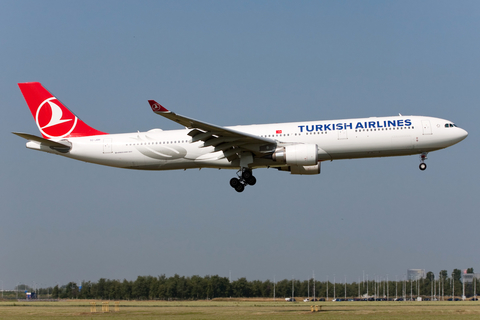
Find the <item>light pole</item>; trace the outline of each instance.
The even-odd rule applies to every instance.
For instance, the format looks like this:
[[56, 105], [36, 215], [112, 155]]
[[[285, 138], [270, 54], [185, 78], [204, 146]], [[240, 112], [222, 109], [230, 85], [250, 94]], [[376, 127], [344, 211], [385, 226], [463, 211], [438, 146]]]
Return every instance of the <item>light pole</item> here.
[[326, 291], [326, 301], [328, 301], [328, 282], [329, 284], [328, 274], [327, 276]]
[[385, 290], [386, 287], [385, 278], [383, 278], [383, 297], [381, 298], [385, 298], [386, 297]]
[[444, 293], [445, 279], [443, 279], [442, 282], [442, 300], [443, 302], [445, 297]]
[[387, 302], [389, 299], [389, 287], [388, 274], [387, 275]]
[[432, 273], [432, 277], [430, 277], [430, 300], [433, 301], [434, 292], [433, 285], [435, 282], [435, 277]]
[[396, 293], [396, 297], [395, 300], [398, 300], [398, 285], [397, 274], [395, 278], [397, 280], [395, 281], [396, 287], [396, 291], [395, 289]]
[[366, 288], [367, 290], [366, 294], [367, 292], [367, 299], [369, 295], [368, 286], [369, 282], [368, 281], [368, 274], [366, 275], [367, 284], [367, 288]]
[[358, 298], [360, 299], [361, 296], [360, 291], [360, 278], [359, 276], [358, 287]]
[[441, 285], [442, 280], [441, 273], [439, 274], [438, 287], [438, 300], [441, 301], [442, 297], [442, 283]]
[[294, 300], [294, 277], [292, 274], [292, 303]]
[[417, 277], [417, 300], [420, 294], [420, 289], [419, 280]]
[[316, 293], [315, 288], [316, 290], [315, 283], [315, 276], [314, 271], [312, 271], [313, 273], [313, 297], [315, 302], [316, 297]]
[[441, 284], [440, 282], [441, 276], [439, 273], [439, 278], [437, 282], [436, 280], [436, 285], [438, 289], [438, 293], [437, 290], [436, 288], [435, 292], [437, 294], [438, 294], [438, 299], [436, 300], [440, 301], [441, 297]]
[[334, 275], [334, 300], [336, 300], [336, 287], [335, 274]]
[[413, 294], [412, 283], [412, 279], [410, 279], [410, 300], [413, 301]]

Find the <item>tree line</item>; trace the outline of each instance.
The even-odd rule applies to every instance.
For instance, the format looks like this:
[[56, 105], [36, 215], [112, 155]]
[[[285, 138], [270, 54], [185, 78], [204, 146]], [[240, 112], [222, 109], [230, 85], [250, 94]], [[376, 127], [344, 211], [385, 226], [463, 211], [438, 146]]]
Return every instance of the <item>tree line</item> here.
[[[339, 278], [334, 283], [331, 278], [329, 281], [285, 279], [274, 282], [270, 280], [258, 280], [248, 281], [245, 277], [232, 281], [225, 277], [221, 277], [217, 275], [203, 277], [196, 275], [189, 277], [176, 275], [169, 277], [164, 275], [156, 276], [138, 276], [136, 280], [112, 280], [101, 278], [97, 282], [83, 281], [80, 285], [71, 281], [67, 285], [36, 289], [37, 298], [68, 299], [150, 300], [191, 300], [221, 298], [247, 298], [254, 297], [263, 298], [306, 297], [329, 298], [354, 298], [362, 296], [373, 296], [383, 298], [429, 296], [462, 296], [461, 270], [455, 269], [450, 275], [443, 269], [436, 278], [432, 272], [428, 272], [425, 278], [413, 281], [403, 279], [397, 281], [383, 277], [356, 282], [348, 283]], [[476, 282], [466, 285], [466, 296], [472, 296], [476, 288]], [[20, 285], [27, 290], [33, 290], [24, 285]], [[468, 272], [473, 273], [473, 269], [469, 268]]]

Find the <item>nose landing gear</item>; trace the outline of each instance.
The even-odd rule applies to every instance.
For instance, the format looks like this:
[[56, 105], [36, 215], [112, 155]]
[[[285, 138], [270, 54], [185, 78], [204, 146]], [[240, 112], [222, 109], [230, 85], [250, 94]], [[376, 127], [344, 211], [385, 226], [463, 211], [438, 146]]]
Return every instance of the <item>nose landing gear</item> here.
[[230, 181], [230, 186], [236, 190], [238, 192], [243, 192], [245, 188], [245, 186], [250, 185], [252, 186], [256, 184], [256, 179], [253, 175], [251, 170], [247, 168], [240, 169], [237, 173], [238, 178], [233, 177]]
[[419, 166], [419, 169], [423, 171], [427, 168], [426, 162], [425, 164], [424, 162], [427, 158], [427, 153], [422, 153], [420, 156], [420, 160], [421, 162]]

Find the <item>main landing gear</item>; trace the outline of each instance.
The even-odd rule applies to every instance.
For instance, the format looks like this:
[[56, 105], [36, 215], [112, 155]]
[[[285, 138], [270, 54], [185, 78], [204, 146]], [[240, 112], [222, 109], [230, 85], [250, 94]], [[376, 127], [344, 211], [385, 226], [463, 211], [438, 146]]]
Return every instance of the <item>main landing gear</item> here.
[[425, 164], [424, 162], [427, 158], [427, 153], [422, 153], [420, 156], [420, 160], [421, 162], [419, 166], [419, 169], [423, 171], [427, 168], [426, 162]]
[[230, 181], [230, 186], [236, 190], [238, 192], [243, 192], [245, 188], [246, 185], [250, 185], [252, 186], [256, 184], [256, 178], [252, 175], [252, 170], [246, 168], [240, 169], [237, 173], [238, 178], [233, 177]]

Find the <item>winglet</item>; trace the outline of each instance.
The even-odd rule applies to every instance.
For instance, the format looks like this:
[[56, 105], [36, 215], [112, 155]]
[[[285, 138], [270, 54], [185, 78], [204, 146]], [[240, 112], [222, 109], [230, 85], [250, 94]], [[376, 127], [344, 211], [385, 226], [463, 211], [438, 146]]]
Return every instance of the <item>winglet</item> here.
[[149, 103], [152, 109], [152, 111], [158, 114], [159, 113], [167, 113], [171, 112], [154, 100], [148, 100]]

